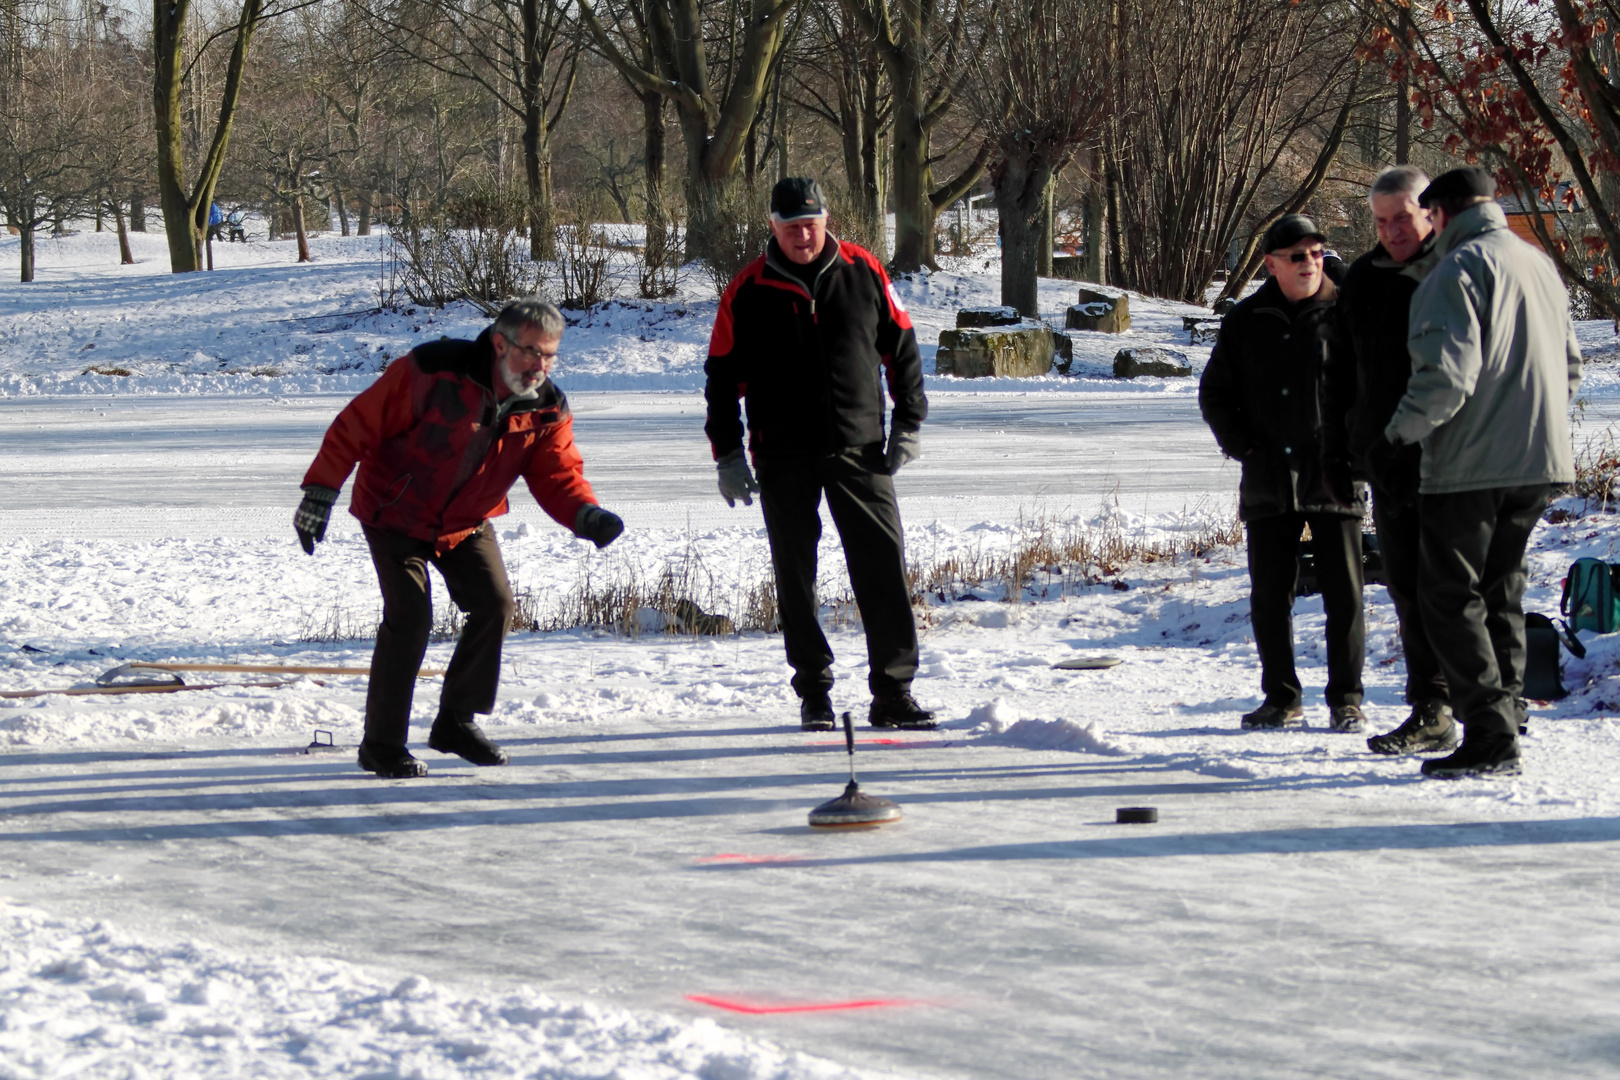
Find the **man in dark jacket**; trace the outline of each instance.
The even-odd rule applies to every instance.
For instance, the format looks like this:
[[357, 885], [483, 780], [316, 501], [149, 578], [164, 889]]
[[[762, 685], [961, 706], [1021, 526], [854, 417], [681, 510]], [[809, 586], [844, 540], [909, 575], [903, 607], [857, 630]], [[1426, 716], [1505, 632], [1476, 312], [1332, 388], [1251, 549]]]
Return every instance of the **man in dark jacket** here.
[[[1416, 201], [1430, 179], [1414, 166], [1396, 166], [1377, 176], [1368, 195], [1380, 243], [1353, 263], [1344, 282], [1337, 308], [1341, 332], [1354, 354], [1357, 394], [1350, 413], [1349, 453], [1359, 465], [1379, 438], [1405, 392], [1412, 368], [1407, 345], [1409, 300], [1436, 259], [1430, 215]], [[1372, 485], [1373, 511], [1386, 587], [1397, 613], [1407, 672], [1405, 696], [1412, 713], [1393, 731], [1368, 739], [1369, 748], [1377, 753], [1396, 754], [1449, 749], [1461, 739], [1449, 703], [1445, 679], [1427, 635], [1418, 601], [1420, 527], [1416, 503], [1421, 452], [1414, 444], [1383, 480]]]
[[1525, 548], [1554, 487], [1575, 479], [1567, 411], [1581, 379], [1582, 361], [1569, 311], [1568, 295], [1551, 258], [1513, 234], [1495, 197], [1496, 181], [1483, 167], [1462, 167], [1438, 176], [1419, 197], [1434, 219], [1439, 259], [1412, 297], [1408, 343], [1413, 368], [1404, 394], [1366, 460], [1376, 482], [1393, 473], [1410, 446], [1421, 444], [1420, 516], [1422, 569], [1418, 601], [1464, 737], [1454, 754], [1423, 762], [1422, 775], [1442, 778], [1518, 774], [1525, 648], [1523, 597], [1527, 581]]
[[[721, 300], [706, 362], [707, 434], [717, 464], [720, 492], [730, 505], [759, 491], [772, 554], [784, 640], [804, 730], [833, 728], [831, 649], [819, 625], [815, 586], [823, 493], [839, 533], [867, 639], [871, 701], [868, 720], [874, 727], [933, 728], [933, 713], [920, 707], [909, 692], [918, 662], [917, 637], [905, 574], [901, 525], [891, 476], [918, 454], [919, 428], [926, 415], [919, 351], [908, 315], [878, 261], [867, 251], [829, 236], [820, 186], [812, 179], [790, 178], [778, 182], [771, 196], [771, 238], [764, 253], [731, 281]], [[746, 403], [748, 441], [758, 475], [757, 485], [745, 455], [740, 401]], [[885, 383], [895, 405], [885, 445]]]
[[557, 308], [533, 298], [511, 303], [475, 341], [445, 339], [420, 346], [394, 363], [335, 418], [303, 483], [304, 498], [295, 515], [295, 529], [307, 554], [324, 536], [332, 507], [345, 480], [358, 464], [350, 512], [360, 520], [377, 571], [384, 604], [368, 687], [360, 767], [386, 778], [425, 776], [426, 768], [406, 747], [413, 691], [431, 627], [429, 563], [439, 570], [452, 600], [467, 617], [448, 669], [428, 746], [484, 766], [506, 764], [508, 755], [486, 737], [472, 717], [494, 708], [503, 641], [515, 606], [490, 519], [508, 511], [507, 491], [521, 477], [546, 513], [602, 548], [622, 532], [621, 519], [598, 506], [573, 440], [571, 415], [565, 395], [548, 380], [565, 324]]
[[1364, 650], [1360, 521], [1365, 509], [1351, 475], [1345, 424], [1353, 374], [1343, 359], [1333, 317], [1336, 288], [1323, 272], [1324, 236], [1307, 216], [1289, 214], [1270, 226], [1263, 240], [1269, 279], [1226, 316], [1200, 385], [1200, 407], [1222, 451], [1241, 462], [1240, 515], [1246, 524], [1251, 585], [1251, 623], [1262, 666], [1263, 705], [1241, 719], [1245, 729], [1273, 729], [1303, 724], [1302, 691], [1294, 663], [1291, 613], [1298, 582], [1298, 547], [1307, 524], [1326, 615], [1330, 728], [1346, 733], [1362, 730], [1362, 670]]

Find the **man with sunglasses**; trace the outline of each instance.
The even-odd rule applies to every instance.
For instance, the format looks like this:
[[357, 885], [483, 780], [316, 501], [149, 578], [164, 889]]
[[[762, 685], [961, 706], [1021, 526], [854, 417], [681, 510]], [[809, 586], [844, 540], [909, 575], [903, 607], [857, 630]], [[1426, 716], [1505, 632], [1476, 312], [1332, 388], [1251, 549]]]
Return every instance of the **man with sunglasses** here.
[[444, 339], [419, 346], [392, 364], [335, 418], [306, 477], [293, 525], [306, 552], [313, 555], [345, 479], [359, 465], [349, 510], [361, 522], [383, 595], [383, 614], [371, 667], [359, 766], [384, 778], [423, 777], [427, 768], [406, 749], [411, 704], [432, 621], [428, 565], [438, 568], [453, 603], [467, 616], [444, 681], [428, 746], [486, 767], [507, 763], [507, 753], [488, 739], [473, 717], [494, 707], [503, 643], [515, 605], [490, 519], [508, 511], [507, 493], [520, 477], [549, 516], [601, 549], [623, 532], [622, 520], [598, 506], [573, 440], [571, 411], [563, 394], [549, 379], [565, 324], [556, 307], [533, 297], [510, 303], [475, 341]]
[[1338, 290], [1322, 270], [1325, 237], [1310, 218], [1295, 214], [1278, 219], [1262, 237], [1268, 280], [1226, 315], [1200, 385], [1201, 410], [1223, 452], [1241, 462], [1240, 515], [1246, 526], [1251, 587], [1251, 624], [1262, 667], [1263, 705], [1242, 717], [1241, 727], [1253, 731], [1303, 725], [1302, 690], [1293, 659], [1292, 610], [1298, 585], [1299, 544], [1308, 525], [1318, 582], [1326, 614], [1329, 726], [1334, 732], [1360, 732], [1364, 643], [1360, 525], [1364, 509], [1360, 486], [1352, 481], [1345, 418], [1354, 393], [1353, 368], [1346, 360], [1333, 315]]
[[1520, 703], [1526, 652], [1522, 599], [1527, 583], [1525, 548], [1555, 486], [1575, 480], [1567, 411], [1582, 377], [1582, 359], [1569, 311], [1567, 290], [1547, 255], [1514, 235], [1495, 200], [1496, 180], [1484, 168], [1469, 166], [1442, 173], [1419, 195], [1419, 204], [1433, 216], [1440, 259], [1413, 295], [1407, 344], [1412, 369], [1404, 394], [1367, 458], [1375, 482], [1385, 481], [1421, 445], [1419, 606], [1464, 738], [1452, 755], [1422, 763], [1425, 777], [1511, 776], [1520, 773], [1519, 728], [1526, 718]]

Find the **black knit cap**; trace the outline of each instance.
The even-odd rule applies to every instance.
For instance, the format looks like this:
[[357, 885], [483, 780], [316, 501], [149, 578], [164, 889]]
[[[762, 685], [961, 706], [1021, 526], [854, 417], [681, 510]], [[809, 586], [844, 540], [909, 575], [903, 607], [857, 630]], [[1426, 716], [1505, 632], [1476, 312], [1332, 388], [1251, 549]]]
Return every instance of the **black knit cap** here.
[[1326, 238], [1311, 218], [1300, 214], [1290, 214], [1279, 219], [1268, 228], [1263, 239], [1263, 254], [1270, 254], [1276, 251], [1292, 247], [1308, 237], [1325, 243]]
[[821, 216], [826, 213], [822, 190], [815, 178], [789, 177], [778, 181], [771, 192], [770, 212], [783, 220]]
[[1448, 171], [1435, 178], [1420, 195], [1418, 200], [1420, 207], [1427, 209], [1437, 200], [1458, 200], [1479, 197], [1494, 197], [1497, 190], [1497, 183], [1489, 171], [1481, 166], [1465, 166]]

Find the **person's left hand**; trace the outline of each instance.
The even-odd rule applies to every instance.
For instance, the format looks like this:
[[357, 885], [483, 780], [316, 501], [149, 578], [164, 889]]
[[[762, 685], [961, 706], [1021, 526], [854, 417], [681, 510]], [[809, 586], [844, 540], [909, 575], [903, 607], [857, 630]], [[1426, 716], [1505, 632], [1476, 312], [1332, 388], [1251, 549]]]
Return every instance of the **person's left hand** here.
[[620, 517], [594, 504], [587, 503], [581, 507], [576, 516], [573, 531], [577, 537], [591, 540], [599, 550], [611, 544], [623, 531], [625, 525]]
[[331, 510], [339, 494], [337, 490], [320, 485], [310, 484], [303, 488], [304, 496], [295, 513], [294, 526], [301, 545], [307, 554], [314, 555], [314, 545], [323, 540], [329, 522]]
[[891, 431], [886, 450], [887, 473], [891, 476], [896, 475], [902, 467], [920, 456], [920, 433], [913, 431], [896, 431]]

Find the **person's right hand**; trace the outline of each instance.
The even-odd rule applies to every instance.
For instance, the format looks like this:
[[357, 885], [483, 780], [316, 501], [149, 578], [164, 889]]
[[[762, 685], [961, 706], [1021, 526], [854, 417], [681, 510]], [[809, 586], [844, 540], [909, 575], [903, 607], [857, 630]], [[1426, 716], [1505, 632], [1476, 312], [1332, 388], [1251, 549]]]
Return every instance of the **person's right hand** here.
[[751, 493], [756, 493], [760, 490], [747, 461], [744, 449], [739, 446], [717, 460], [718, 485], [720, 493], [729, 506], [735, 507], [735, 501], [740, 498], [745, 505], [752, 505]]
[[314, 544], [323, 541], [332, 507], [338, 496], [338, 491], [324, 486], [311, 484], [304, 487], [304, 497], [295, 512], [294, 525], [301, 545], [307, 554], [314, 555]]

